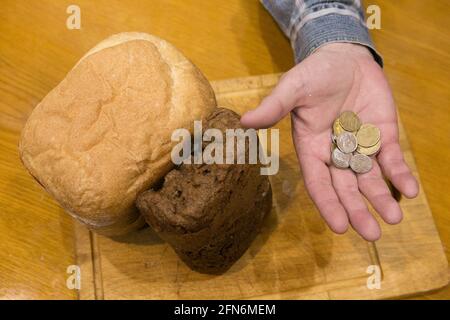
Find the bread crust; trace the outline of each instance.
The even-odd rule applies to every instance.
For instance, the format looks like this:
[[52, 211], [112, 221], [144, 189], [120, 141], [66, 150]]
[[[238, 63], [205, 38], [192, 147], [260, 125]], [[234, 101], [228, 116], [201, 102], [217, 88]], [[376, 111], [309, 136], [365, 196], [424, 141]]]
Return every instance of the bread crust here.
[[19, 151], [22, 161], [29, 172], [59, 203], [67, 212], [90, 228], [107, 235], [123, 234], [144, 224], [134, 204], [137, 195], [163, 177], [173, 166], [170, 155], [174, 142], [170, 141], [173, 130], [180, 128], [192, 129], [193, 121], [203, 119], [215, 109], [216, 103], [213, 91], [209, 83], [199, 70], [171, 44], [154, 36], [142, 33], [121, 33], [102, 41], [85, 55], [59, 84], [36, 106], [23, 129], [19, 145]]
[[[137, 205], [145, 218], [159, 236], [170, 244], [181, 259], [192, 269], [199, 272], [211, 274], [220, 274], [226, 272], [247, 250], [259, 232], [266, 214], [270, 212], [272, 204], [272, 192], [268, 177], [260, 174], [261, 164], [183, 164], [171, 170], [165, 177], [162, 186], [158, 189], [145, 191], [137, 198]], [[225, 108], [217, 108], [206, 120], [205, 128], [215, 128], [221, 130], [223, 134], [229, 129], [242, 128], [237, 114]], [[244, 155], [248, 156], [249, 152], [247, 143]]]

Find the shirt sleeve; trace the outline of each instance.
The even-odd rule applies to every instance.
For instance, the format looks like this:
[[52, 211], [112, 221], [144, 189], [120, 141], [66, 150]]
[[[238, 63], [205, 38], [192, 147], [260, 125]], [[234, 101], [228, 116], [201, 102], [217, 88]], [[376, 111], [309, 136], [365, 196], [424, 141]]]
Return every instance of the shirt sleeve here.
[[335, 42], [344, 42], [361, 44], [369, 48], [373, 55], [376, 62], [382, 67], [383, 63], [382, 57], [376, 50], [371, 39], [365, 22], [363, 9], [360, 0], [341, 0], [337, 1], [325, 0], [261, 0], [262, 3], [274, 18], [284, 33], [291, 41], [297, 63], [303, 60], [324, 44]]

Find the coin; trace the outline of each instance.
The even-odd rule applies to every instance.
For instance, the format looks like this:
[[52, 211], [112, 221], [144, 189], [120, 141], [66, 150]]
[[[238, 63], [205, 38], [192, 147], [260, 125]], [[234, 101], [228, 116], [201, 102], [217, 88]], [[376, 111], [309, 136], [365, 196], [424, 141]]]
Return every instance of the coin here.
[[[376, 154], [380, 149], [381, 145], [381, 140], [377, 140], [379, 141], [374, 145], [370, 147], [363, 147], [360, 145], [357, 146], [356, 152], [369, 156]], [[359, 144], [359, 139], [358, 142]]]
[[331, 159], [335, 167], [343, 169], [348, 168], [350, 164], [350, 160], [352, 156], [351, 152], [347, 154], [341, 151], [336, 147], [334, 147], [332, 151]]
[[358, 144], [355, 135], [349, 132], [345, 132], [336, 137], [336, 143], [338, 147], [342, 152], [347, 153], [351, 153], [356, 150]]
[[371, 124], [367, 123], [361, 125], [361, 126], [356, 134], [357, 140], [358, 140], [358, 144], [363, 147], [370, 147], [375, 145], [380, 139], [380, 130], [375, 126]]
[[337, 136], [332, 133], [331, 136], [332, 143], [335, 144], [336, 142], [336, 140]]
[[339, 118], [338, 118], [334, 121], [333, 126], [333, 134], [336, 136], [340, 135], [342, 133], [346, 131], [342, 128], [342, 127], [339, 122]]
[[351, 157], [350, 162], [350, 166], [353, 171], [357, 173], [364, 173], [369, 172], [372, 168], [372, 159], [366, 155], [357, 153]]
[[347, 131], [353, 132], [357, 131], [360, 127], [361, 126], [361, 122], [357, 115], [354, 112], [350, 111], [345, 111], [340, 115], [339, 120], [339, 122], [343, 129]]

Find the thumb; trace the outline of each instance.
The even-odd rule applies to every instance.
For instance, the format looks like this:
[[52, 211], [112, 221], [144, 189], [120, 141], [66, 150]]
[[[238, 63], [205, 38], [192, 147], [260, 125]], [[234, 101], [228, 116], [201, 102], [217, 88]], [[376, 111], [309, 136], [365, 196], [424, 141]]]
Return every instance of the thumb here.
[[241, 124], [245, 127], [258, 129], [271, 127], [285, 117], [293, 109], [297, 106], [301, 105], [305, 93], [303, 75], [301, 65], [299, 64], [282, 76], [282, 77], [277, 85], [269, 95], [263, 99], [259, 106], [255, 109], [247, 112], [241, 117]]

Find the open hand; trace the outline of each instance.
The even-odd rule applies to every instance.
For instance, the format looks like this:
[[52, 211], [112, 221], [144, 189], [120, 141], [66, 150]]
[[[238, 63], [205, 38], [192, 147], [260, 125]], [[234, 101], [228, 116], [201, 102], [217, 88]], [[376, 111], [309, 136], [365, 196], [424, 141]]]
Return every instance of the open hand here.
[[[375, 61], [367, 48], [356, 44], [340, 43], [326, 44], [285, 74], [269, 96], [265, 98], [257, 109], [247, 112], [240, 120], [245, 127], [266, 128], [272, 126], [290, 113], [292, 125], [292, 135], [298, 157], [302, 170], [306, 188], [325, 221], [335, 233], [344, 233], [348, 228], [349, 222], [362, 237], [369, 241], [376, 241], [381, 235], [380, 225], [368, 210], [363, 198], [364, 195], [386, 223], [397, 224], [402, 220], [402, 211], [391, 193], [383, 178], [382, 172], [402, 194], [409, 198], [415, 197], [418, 193], [418, 184], [404, 160], [398, 140], [398, 132], [396, 110], [391, 91], [382, 70]], [[355, 175], [351, 170], [344, 170], [333, 167], [330, 162], [331, 130], [333, 122], [345, 110], [355, 111], [363, 123], [372, 123], [381, 130], [381, 150], [373, 161], [373, 168], [369, 173]]]

